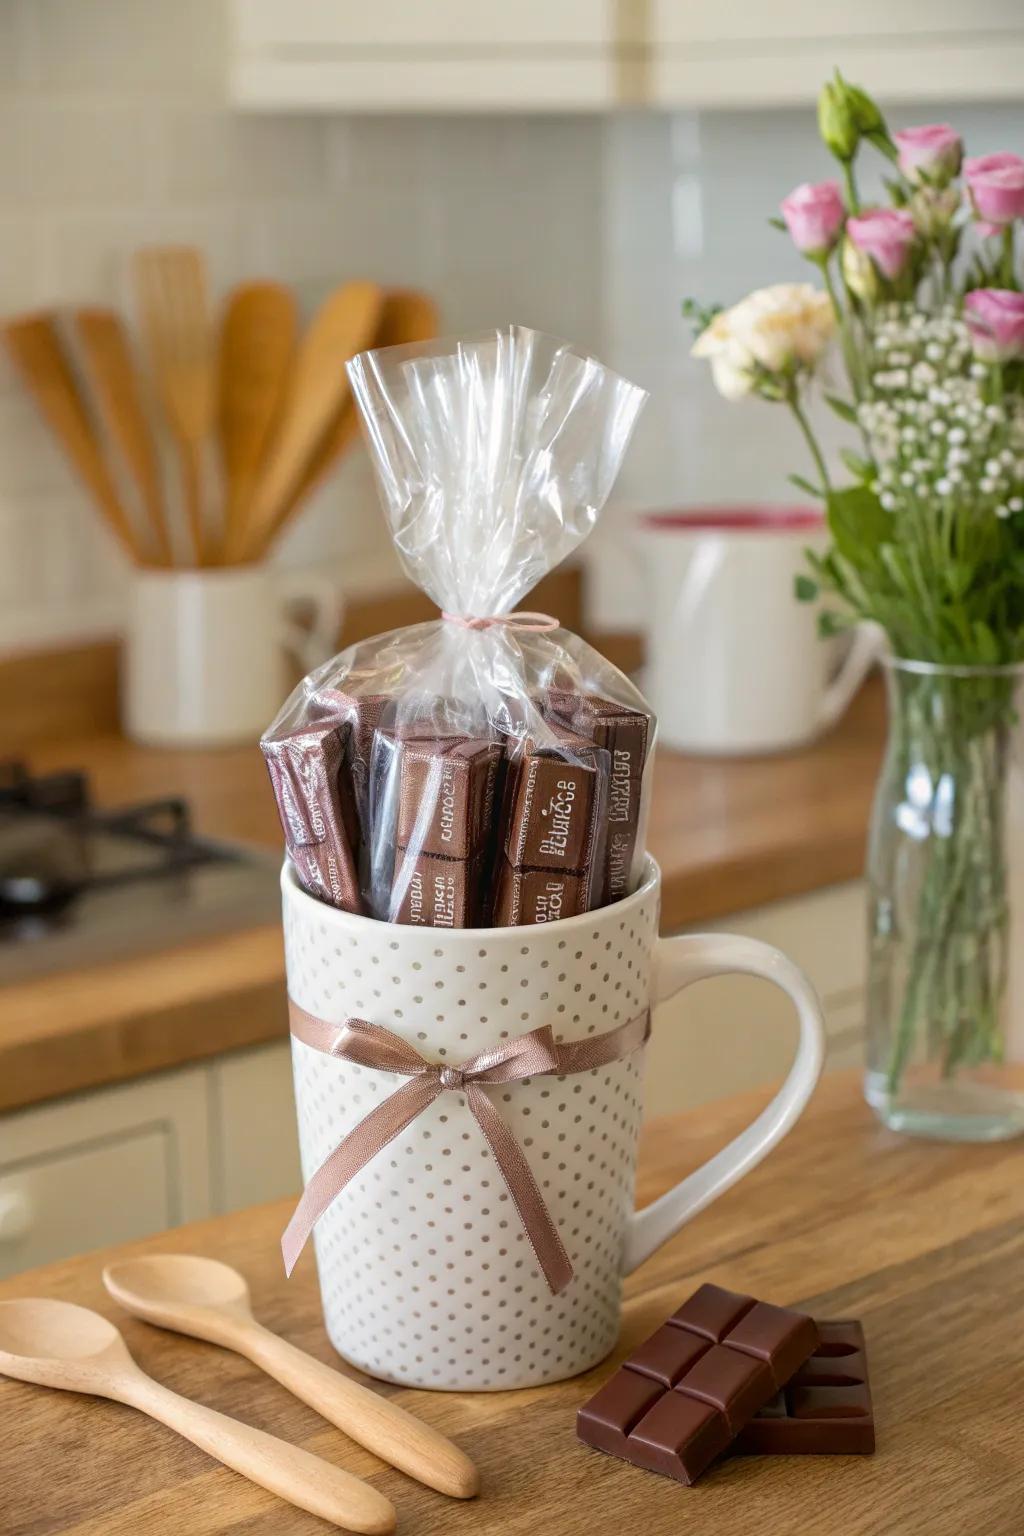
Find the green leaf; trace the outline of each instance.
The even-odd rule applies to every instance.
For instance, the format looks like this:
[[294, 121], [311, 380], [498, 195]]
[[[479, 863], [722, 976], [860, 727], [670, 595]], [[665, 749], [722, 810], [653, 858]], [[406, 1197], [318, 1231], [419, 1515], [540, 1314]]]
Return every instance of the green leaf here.
[[883, 183], [889, 195], [893, 206], [900, 208], [905, 207], [908, 201], [907, 190], [903, 183], [892, 179], [883, 177]]
[[794, 585], [794, 595], [799, 602], [813, 602], [819, 595], [820, 589], [818, 585], [810, 576], [803, 573], [798, 573], [795, 578]]
[[883, 568], [880, 552], [882, 547], [891, 537], [891, 519], [881, 506], [877, 496], [862, 485], [831, 491], [826, 500], [828, 525], [839, 554], [858, 570], [880, 572]]
[[845, 422], [856, 425], [858, 420], [856, 408], [852, 403], [830, 394], [826, 394], [825, 399], [830, 408]]
[[847, 448], [842, 448], [839, 453], [844, 464], [856, 478], [865, 483], [874, 478], [875, 472], [874, 466], [871, 462], [860, 457]]
[[769, 216], [767, 221], [770, 226], [785, 233], [788, 232], [787, 226], [784, 220], [776, 216]]
[[813, 498], [820, 500], [824, 497], [823, 491], [801, 475], [795, 473], [788, 476], [789, 482], [797, 488]]

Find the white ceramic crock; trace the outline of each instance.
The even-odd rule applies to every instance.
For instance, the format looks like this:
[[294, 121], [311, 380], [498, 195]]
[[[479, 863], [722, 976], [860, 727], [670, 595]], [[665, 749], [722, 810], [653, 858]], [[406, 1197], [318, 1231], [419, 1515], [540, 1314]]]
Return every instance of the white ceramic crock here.
[[[540, 1076], [487, 1090], [524, 1150], [576, 1272], [566, 1291], [551, 1295], [477, 1124], [458, 1089], [443, 1093], [343, 1189], [314, 1230], [326, 1330], [340, 1355], [371, 1374], [403, 1384], [442, 1389], [491, 1390], [543, 1384], [585, 1371], [612, 1350], [619, 1332], [621, 1278], [760, 1161], [797, 1120], [819, 1076], [823, 1054], [823, 1018], [811, 985], [793, 963], [775, 949], [745, 937], [714, 935], [658, 939], [660, 872], [650, 859], [635, 895], [591, 914], [536, 927], [453, 931], [390, 925], [342, 913], [304, 894], [287, 864], [282, 877], [288, 988], [297, 1005], [331, 1024], [354, 1016], [388, 1027], [433, 1061], [456, 1065], [497, 1042], [549, 1022], [560, 1041], [609, 1031], [699, 979], [736, 971], [766, 978], [790, 994], [800, 1019], [800, 1040], [790, 1075], [771, 1104], [727, 1147], [641, 1213], [633, 1210], [635, 1161], [642, 1102], [643, 1051], [599, 1069], [563, 1077]], [[307, 1181], [347, 1132], [404, 1080], [333, 1058], [292, 1039], [293, 1065], [303, 1172]]]
[[835, 647], [823, 643], [817, 633], [818, 606], [795, 600], [794, 579], [807, 568], [804, 550], [809, 546], [821, 552], [828, 546], [822, 516], [810, 508], [709, 508], [649, 515], [641, 520], [640, 544], [647, 576], [647, 667], [644, 689], [658, 717], [660, 744], [688, 752], [726, 755], [783, 751], [812, 740], [841, 717], [881, 649], [876, 630], [862, 625], [837, 670]]
[[[277, 572], [261, 565], [195, 570], [140, 569], [134, 572], [126, 647], [123, 701], [124, 730], [136, 741], [155, 746], [222, 746], [256, 739], [273, 716], [289, 686], [288, 657], [304, 672], [324, 662], [335, 651], [341, 616], [339, 584], [317, 574]], [[290, 611], [299, 603], [312, 607], [314, 623], [306, 630], [293, 619]]]

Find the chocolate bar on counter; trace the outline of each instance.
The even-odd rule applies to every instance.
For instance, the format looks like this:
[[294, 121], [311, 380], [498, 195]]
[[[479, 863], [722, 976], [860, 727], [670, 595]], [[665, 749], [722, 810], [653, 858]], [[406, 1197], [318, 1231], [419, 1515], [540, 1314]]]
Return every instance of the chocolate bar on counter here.
[[596, 899], [600, 906], [620, 899], [630, 893], [630, 880], [639, 829], [643, 774], [648, 752], [651, 716], [641, 709], [622, 705], [594, 694], [573, 692], [563, 688], [550, 688], [538, 700], [545, 718], [562, 721], [580, 736], [609, 753], [604, 855]]
[[395, 848], [389, 921], [435, 926], [468, 927], [480, 922], [486, 905], [486, 878], [494, 821], [495, 798], [504, 761], [499, 742], [466, 736], [420, 737], [378, 729], [375, 739], [372, 771], [373, 837]]
[[349, 913], [363, 913], [354, 847], [356, 820], [351, 787], [346, 768], [345, 727], [331, 721], [306, 726], [275, 738], [264, 737], [260, 744], [268, 768], [289, 855], [301, 883], [309, 893]]
[[735, 1439], [734, 1450], [740, 1454], [769, 1455], [870, 1454], [875, 1450], [875, 1428], [863, 1329], [857, 1320], [818, 1322], [819, 1345], [776, 1396], [760, 1410]]
[[592, 1447], [690, 1485], [812, 1356], [819, 1343], [817, 1326], [809, 1316], [705, 1283], [649, 1338], [634, 1351], [605, 1384], [577, 1413], [578, 1438]]
[[494, 923], [506, 926], [526, 925], [584, 913], [591, 906], [591, 889], [602, 851], [599, 840], [606, 789], [607, 754], [594, 748], [590, 742], [556, 722], [550, 722], [544, 737], [528, 737], [521, 742], [518, 755], [510, 762], [501, 817], [501, 850], [495, 882]]

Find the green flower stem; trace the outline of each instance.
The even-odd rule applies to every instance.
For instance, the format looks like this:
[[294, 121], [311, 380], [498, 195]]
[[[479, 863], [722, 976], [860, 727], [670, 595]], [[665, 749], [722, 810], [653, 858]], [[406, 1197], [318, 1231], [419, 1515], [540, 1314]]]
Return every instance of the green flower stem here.
[[852, 159], [845, 159], [841, 162], [844, 183], [846, 208], [850, 215], [857, 215], [860, 210], [859, 199], [856, 186], [854, 168]]
[[825, 288], [829, 297], [836, 320], [844, 363], [853, 396], [858, 401], [861, 397], [862, 391], [860, 386], [859, 369], [855, 344], [850, 330], [847, 310], [840, 302], [829, 264], [829, 255], [825, 254], [819, 261]]
[[1010, 289], [1015, 288], [1014, 269], [1014, 227], [1012, 223], [1008, 223], [1003, 227], [1002, 236], [1001, 280], [1003, 288]]
[[818, 472], [820, 487], [824, 496], [832, 489], [825, 461], [805, 413], [800, 403], [795, 386], [792, 386], [786, 396], [786, 400], [799, 426]]
[[[918, 892], [912, 908], [904, 911], [893, 935], [906, 957], [902, 963], [894, 951], [894, 1028], [885, 1069], [889, 1094], [899, 1096], [907, 1067], [914, 1058], [950, 1079], [958, 1070], [1001, 1060], [1002, 1050], [1000, 1010], [1006, 986], [1009, 927], [1007, 875], [1004, 853], [1006, 736], [1014, 721], [1013, 684], [1006, 678], [903, 677], [896, 685], [887, 778], [899, 796], [910, 772], [926, 770], [934, 787], [946, 786], [944, 803], [928, 806], [929, 835], [912, 856], [918, 867]], [[874, 868], [873, 883], [887, 885], [882, 868]], [[895, 856], [903, 862], [912, 855], [902, 844]], [[903, 985], [895, 979], [905, 964]]]

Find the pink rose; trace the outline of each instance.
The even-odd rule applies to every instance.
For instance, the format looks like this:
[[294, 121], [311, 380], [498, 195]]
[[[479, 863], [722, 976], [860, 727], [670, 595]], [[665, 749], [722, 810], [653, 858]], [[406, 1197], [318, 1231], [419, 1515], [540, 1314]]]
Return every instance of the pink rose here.
[[1024, 216], [1024, 159], [1009, 152], [1002, 152], [964, 161], [964, 173], [976, 217], [986, 225], [1002, 227]]
[[882, 208], [868, 211], [857, 217], [848, 218], [846, 227], [848, 236], [858, 250], [870, 257], [883, 276], [891, 281], [898, 278], [904, 270], [915, 239], [915, 226], [911, 214], [903, 209]]
[[842, 227], [845, 211], [839, 187], [835, 180], [816, 184], [804, 183], [795, 188], [782, 202], [781, 211], [790, 234], [798, 250], [809, 256], [823, 255], [834, 247]]
[[922, 180], [934, 184], [944, 184], [958, 174], [962, 157], [962, 140], [949, 124], [930, 124], [905, 129], [894, 133], [893, 137], [899, 151], [899, 168], [910, 181]]
[[975, 355], [980, 361], [1002, 363], [1024, 357], [1024, 293], [999, 289], [978, 289], [968, 293], [964, 300], [964, 317], [971, 335]]

